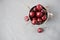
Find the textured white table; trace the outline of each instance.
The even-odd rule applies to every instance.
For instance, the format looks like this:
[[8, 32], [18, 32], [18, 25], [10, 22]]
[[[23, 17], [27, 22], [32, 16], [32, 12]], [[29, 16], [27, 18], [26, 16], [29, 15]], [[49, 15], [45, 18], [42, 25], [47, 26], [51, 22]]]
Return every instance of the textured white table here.
[[[60, 40], [60, 0], [33, 0], [35, 1], [31, 0], [0, 0], [0, 40]], [[54, 17], [49, 20], [45, 25], [42, 25], [48, 27], [48, 29], [44, 29], [46, 30], [42, 33], [37, 33], [37, 31], [36, 31], [38, 27], [32, 27], [32, 25], [30, 23], [26, 25], [25, 21], [24, 20], [24, 16], [27, 15], [28, 15], [29, 9], [24, 5], [26, 4], [30, 6], [31, 7], [32, 7], [37, 4], [40, 3], [45, 6], [48, 5], [50, 10], [54, 15]]]

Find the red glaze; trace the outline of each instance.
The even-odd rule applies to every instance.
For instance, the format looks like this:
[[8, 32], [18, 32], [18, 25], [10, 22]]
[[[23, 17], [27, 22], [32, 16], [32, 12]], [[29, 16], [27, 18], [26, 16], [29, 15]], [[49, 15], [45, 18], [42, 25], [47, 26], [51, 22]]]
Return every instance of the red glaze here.
[[25, 21], [29, 21], [29, 17], [27, 16], [24, 17]]
[[36, 15], [37, 17], [41, 17], [43, 14], [41, 12], [37, 12]]
[[47, 18], [45, 14], [42, 18], [42, 20], [47, 20], [45, 19]]
[[30, 17], [32, 17], [36, 14], [34, 12], [30, 12], [29, 16], [30, 14]]
[[37, 21], [34, 19], [32, 21], [33, 26], [34, 25], [35, 25]]
[[42, 7], [39, 3], [36, 7], [38, 11], [39, 9], [39, 12], [42, 8]]
[[38, 33], [42, 33], [44, 31], [43, 28], [38, 28], [37, 32], [38, 30]]

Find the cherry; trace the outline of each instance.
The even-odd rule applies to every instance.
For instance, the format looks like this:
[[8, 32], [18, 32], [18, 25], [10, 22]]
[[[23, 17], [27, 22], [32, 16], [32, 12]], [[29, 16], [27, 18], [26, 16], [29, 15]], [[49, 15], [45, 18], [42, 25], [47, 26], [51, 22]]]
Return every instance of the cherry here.
[[37, 21], [34, 19], [32, 21], [33, 26], [34, 25], [35, 25]]
[[39, 9], [39, 12], [42, 8], [42, 7], [39, 3], [36, 7], [38, 11]]
[[46, 10], [42, 9], [41, 11], [42, 13], [46, 13]]
[[43, 14], [41, 12], [37, 12], [36, 15], [37, 17], [41, 17]]
[[42, 19], [40, 18], [37, 19], [38, 22], [42, 22]]
[[46, 20], [47, 18], [45, 14], [42, 18], [42, 20]]
[[24, 17], [25, 21], [29, 21], [29, 17], [27, 16]]
[[30, 12], [29, 16], [30, 14], [30, 17], [32, 17], [36, 14], [34, 12]]
[[43, 28], [38, 28], [37, 32], [38, 30], [38, 33], [42, 33], [44, 31]]
[[33, 8], [34, 11], [38, 10], [35, 8], [37, 7]]
[[41, 18], [37, 18], [37, 23], [38, 25], [42, 23], [42, 19]]

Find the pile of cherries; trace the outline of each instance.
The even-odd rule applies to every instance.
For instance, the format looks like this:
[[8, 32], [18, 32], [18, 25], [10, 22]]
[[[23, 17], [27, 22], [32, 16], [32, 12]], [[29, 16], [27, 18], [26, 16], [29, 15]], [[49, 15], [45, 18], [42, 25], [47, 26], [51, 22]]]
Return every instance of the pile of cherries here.
[[[46, 16], [48, 16], [47, 11], [41, 4], [39, 4], [35, 6], [30, 9], [29, 13], [29, 17], [27, 16], [24, 17], [25, 21], [27, 21], [31, 20], [31, 23], [34, 25], [38, 25], [42, 24], [46, 21], [48, 17]], [[39, 28], [37, 29], [38, 33], [40, 33], [44, 31], [44, 29], [43, 28]]]
[[43, 23], [47, 20], [47, 10], [41, 5], [39, 4], [35, 6], [30, 9], [29, 13], [29, 17], [31, 21], [32, 24], [35, 25], [39, 25]]

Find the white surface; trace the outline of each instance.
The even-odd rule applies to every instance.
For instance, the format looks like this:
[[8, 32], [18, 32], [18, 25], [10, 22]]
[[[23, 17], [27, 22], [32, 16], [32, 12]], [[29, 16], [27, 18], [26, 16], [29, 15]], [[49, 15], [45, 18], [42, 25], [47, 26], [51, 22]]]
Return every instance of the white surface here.
[[[35, 1], [31, 0], [0, 0], [0, 40], [60, 40], [60, 0], [33, 0]], [[30, 6], [31, 7], [32, 7], [37, 4], [40, 3], [45, 6], [48, 5], [49, 6], [49, 10], [54, 14], [54, 17], [49, 20], [45, 25], [42, 26], [44, 27], [45, 26], [49, 28], [48, 29], [44, 29], [46, 30], [42, 33], [37, 33], [37, 31], [36, 31], [38, 27], [31, 27], [33, 26], [29, 23], [30, 24], [26, 24], [26, 22], [24, 20], [24, 16], [27, 15], [28, 15], [28, 13], [29, 9], [25, 6], [25, 4]]]

